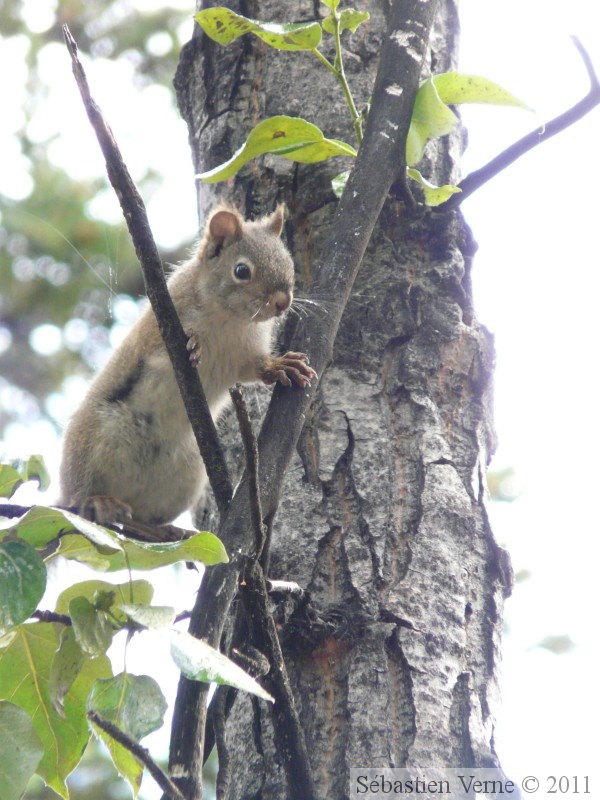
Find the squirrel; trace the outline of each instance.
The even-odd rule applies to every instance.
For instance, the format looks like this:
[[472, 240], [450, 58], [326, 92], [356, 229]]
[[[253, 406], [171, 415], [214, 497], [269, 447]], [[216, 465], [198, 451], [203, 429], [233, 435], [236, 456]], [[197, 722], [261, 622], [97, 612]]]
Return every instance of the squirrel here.
[[[197, 504], [207, 483], [206, 473], [153, 311], [148, 307], [90, 386], [87, 395], [66, 428], [61, 469], [61, 505], [79, 507], [81, 514], [104, 525], [130, 518], [151, 525], [164, 525]], [[237, 211], [222, 206], [211, 215], [194, 256], [175, 270], [168, 280], [168, 288], [188, 339], [189, 359], [199, 372], [210, 411], [215, 421], [228, 402], [228, 389], [237, 383], [265, 382], [305, 388], [316, 375], [304, 354], [291, 352], [279, 357], [271, 354], [275, 320], [289, 308], [293, 299], [294, 269], [292, 258], [281, 238], [286, 207], [280, 204], [271, 215], [256, 221], [245, 221]]]

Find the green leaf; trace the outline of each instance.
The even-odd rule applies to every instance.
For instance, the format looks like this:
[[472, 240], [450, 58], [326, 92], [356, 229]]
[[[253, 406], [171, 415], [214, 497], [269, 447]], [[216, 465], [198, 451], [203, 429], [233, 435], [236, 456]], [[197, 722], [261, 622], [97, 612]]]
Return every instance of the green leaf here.
[[340, 0], [321, 0], [322, 3], [333, 12], [336, 10], [339, 5]]
[[95, 711], [101, 716], [115, 724], [138, 742], [144, 737], [162, 726], [167, 704], [159, 685], [152, 677], [145, 675], [135, 675], [124, 672], [113, 677], [96, 681], [89, 696], [88, 709]]
[[30, 510], [10, 528], [11, 533], [26, 541], [33, 547], [40, 549], [45, 547], [64, 532], [75, 530], [74, 526], [65, 517], [61, 511], [50, 507], [36, 506]]
[[432, 80], [440, 98], [445, 104], [454, 105], [468, 103], [475, 103], [514, 106], [530, 110], [527, 105], [500, 86], [487, 78], [452, 71], [433, 76]]
[[48, 488], [50, 481], [49, 475], [45, 465], [42, 455], [33, 455], [25, 459], [13, 459], [0, 465], [0, 497], [5, 497], [10, 498], [24, 481], [37, 480], [39, 488], [43, 491]]
[[0, 636], [4, 635], [8, 630], [25, 621], [36, 608], [45, 591], [47, 577], [46, 568], [42, 559], [38, 553], [25, 542], [15, 541], [0, 542]]
[[86, 597], [74, 597], [69, 604], [69, 614], [71, 618], [76, 638], [84, 653], [93, 658], [105, 654], [112, 642], [113, 634], [113, 627], [105, 612], [98, 610]]
[[459, 120], [456, 116], [440, 98], [431, 77], [422, 84], [417, 93], [407, 139], [406, 156], [408, 166], [412, 166], [421, 160], [425, 146], [429, 140], [450, 133]]
[[[339, 28], [340, 32], [347, 29], [354, 33], [362, 23], [369, 19], [370, 15], [369, 12], [360, 12], [354, 9], [343, 9], [339, 16]], [[323, 29], [330, 34], [334, 34], [335, 30], [332, 16], [328, 16], [322, 20]]]
[[280, 115], [266, 119], [254, 127], [245, 143], [227, 162], [213, 169], [195, 176], [206, 182], [216, 182], [230, 178], [251, 159], [259, 155], [269, 153], [302, 163], [314, 163], [337, 155], [356, 156], [355, 148], [341, 141], [326, 139], [318, 127], [301, 118]]
[[162, 629], [171, 626], [175, 619], [176, 613], [174, 607], [164, 606], [155, 606], [128, 604], [124, 604], [119, 607], [121, 611], [137, 624], [149, 629]]
[[99, 590], [94, 593], [93, 602], [94, 607], [99, 610], [108, 612], [112, 607], [114, 605], [116, 594], [114, 590]]
[[[107, 680], [98, 680], [93, 686], [89, 697], [88, 708], [96, 712], [105, 719], [113, 723], [136, 741], [162, 726], [167, 703], [158, 684], [150, 677], [145, 675], [139, 676], [123, 673]], [[103, 731], [94, 726], [95, 730], [107, 745], [119, 773], [128, 780], [136, 797], [142, 780], [143, 767], [123, 746], [119, 744]]]
[[84, 662], [84, 656], [81, 648], [77, 640], [72, 626], [65, 626], [60, 635], [60, 644], [52, 662], [49, 679], [49, 693], [52, 706], [61, 717], [65, 718], [64, 705], [64, 699], [80, 672]]
[[182, 561], [200, 562], [206, 565], [213, 565], [219, 563], [225, 563], [229, 560], [224, 547], [220, 539], [210, 532], [199, 532], [187, 539], [174, 542], [151, 543], [129, 540], [123, 541], [123, 553], [112, 555], [108, 559], [110, 571], [124, 569], [128, 567], [139, 570], [148, 570]]
[[61, 537], [59, 551], [58, 549], [57, 554], [67, 559], [76, 561], [85, 564], [93, 569], [101, 571], [106, 571], [110, 569], [110, 561], [108, 557], [100, 552], [97, 547], [88, 540], [85, 536], [69, 534]]
[[81, 533], [103, 554], [110, 554], [122, 551], [122, 543], [115, 532], [101, 526], [67, 510], [61, 510], [61, 513], [64, 517], [75, 529]]
[[184, 632], [174, 631], [171, 640], [171, 656], [181, 671], [188, 679], [197, 680], [208, 683], [213, 682], [230, 685], [269, 701], [274, 702], [273, 698], [248, 674], [224, 655], [204, 642]]
[[48, 688], [51, 665], [58, 646], [58, 639], [55, 626], [49, 623], [35, 623], [19, 626], [5, 648], [0, 651], [0, 699], [6, 699], [24, 709], [31, 718], [44, 747], [44, 754], [36, 771], [56, 793], [66, 799], [68, 795], [65, 779], [78, 763], [89, 739], [89, 730], [86, 717], [86, 701], [94, 679], [108, 677], [111, 673], [110, 662], [104, 655], [94, 660], [86, 659], [79, 674], [65, 697], [63, 718], [54, 709]]
[[69, 558], [102, 568], [106, 564], [105, 555], [122, 551], [122, 543], [118, 534], [68, 511], [49, 507], [37, 506], [29, 511], [10, 528], [10, 533], [17, 536], [37, 548], [44, 548], [52, 541], [60, 537], [60, 545], [56, 552]]
[[422, 188], [424, 193], [426, 205], [432, 207], [440, 205], [448, 200], [453, 194], [460, 193], [461, 189], [457, 186], [449, 185], [437, 186], [431, 183], [424, 178], [416, 168], [407, 168], [407, 175], [418, 183]]
[[23, 479], [21, 475], [12, 465], [2, 464], [0, 467], [0, 497], [7, 498], [11, 498], [16, 491], [23, 483]]
[[126, 615], [118, 610], [121, 605], [128, 603], [139, 605], [147, 605], [151, 602], [154, 590], [152, 584], [142, 579], [120, 584], [113, 584], [109, 582], [100, 580], [88, 580], [70, 586], [59, 595], [55, 609], [57, 613], [67, 614], [72, 600], [80, 597], [85, 598], [94, 605], [98, 605], [100, 596], [113, 595], [111, 610], [120, 621], [126, 621]]
[[350, 170], [346, 170], [333, 178], [331, 182], [333, 192], [338, 199], [342, 196], [344, 190], [349, 176], [350, 174]]
[[35, 772], [43, 753], [43, 745], [28, 714], [21, 708], [11, 703], [4, 701], [0, 701], [0, 783], [3, 800], [19, 800], [25, 791], [30, 778]]
[[252, 33], [272, 47], [277, 49], [290, 51], [307, 50], [314, 50], [319, 44], [322, 36], [321, 27], [318, 22], [291, 24], [263, 23], [245, 17], [223, 7], [215, 7], [202, 10], [195, 15], [195, 19], [209, 37], [223, 46], [227, 45], [246, 33]]
[[43, 456], [37, 454], [29, 457], [24, 463], [24, 477], [26, 481], [33, 480], [37, 480], [40, 491], [44, 491], [50, 486], [50, 478]]

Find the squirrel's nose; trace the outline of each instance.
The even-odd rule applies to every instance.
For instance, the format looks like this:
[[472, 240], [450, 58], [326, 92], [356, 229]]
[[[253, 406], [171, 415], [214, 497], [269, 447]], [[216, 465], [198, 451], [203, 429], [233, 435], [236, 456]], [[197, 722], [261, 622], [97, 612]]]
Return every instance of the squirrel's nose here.
[[272, 300], [273, 305], [278, 316], [288, 309], [291, 304], [292, 298], [291, 293], [282, 291], [278, 291], [274, 293]]

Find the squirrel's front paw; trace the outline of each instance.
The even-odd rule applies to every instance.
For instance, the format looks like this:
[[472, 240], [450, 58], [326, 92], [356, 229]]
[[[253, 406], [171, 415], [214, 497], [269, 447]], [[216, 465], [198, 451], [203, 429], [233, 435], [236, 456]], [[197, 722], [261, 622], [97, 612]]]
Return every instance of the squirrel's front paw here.
[[308, 358], [304, 353], [289, 352], [282, 356], [266, 359], [260, 371], [261, 380], [266, 384], [271, 384], [277, 381], [288, 387], [295, 383], [302, 388], [309, 386], [312, 379], [318, 377], [316, 372], [308, 365]]
[[189, 353], [189, 360], [192, 366], [196, 367], [200, 364], [202, 356], [202, 346], [193, 330], [190, 329], [185, 332], [188, 338], [186, 347]]
[[80, 508], [80, 515], [91, 521], [96, 522], [101, 525], [111, 525], [124, 522], [132, 517], [132, 509], [127, 503], [110, 496], [100, 496], [96, 495], [87, 497]]

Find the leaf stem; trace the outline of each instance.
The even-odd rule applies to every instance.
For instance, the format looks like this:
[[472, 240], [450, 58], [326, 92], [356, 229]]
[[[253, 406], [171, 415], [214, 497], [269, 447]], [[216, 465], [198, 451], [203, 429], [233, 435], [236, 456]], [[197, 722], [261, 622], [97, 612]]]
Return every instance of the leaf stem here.
[[170, 778], [151, 757], [149, 751], [143, 747], [114, 723], [100, 716], [97, 712], [90, 710], [87, 714], [88, 719], [128, 751], [146, 767], [159, 786], [170, 800], [185, 800], [184, 796]]
[[316, 47], [311, 50], [314, 54], [321, 62], [335, 77], [342, 89], [346, 102], [351, 114], [353, 126], [356, 138], [359, 146], [363, 140], [362, 120], [361, 116], [358, 112], [344, 71], [339, 20], [339, 16], [337, 10], [332, 13], [331, 17], [334, 27], [334, 37], [336, 53], [333, 65]]
[[351, 113], [355, 133], [359, 146], [362, 142], [363, 135], [362, 128], [362, 121], [357, 109], [348, 83], [345, 74], [343, 62], [343, 56], [341, 43], [340, 16], [336, 7], [331, 16], [334, 28], [334, 36], [336, 55], [334, 63], [340, 84], [344, 93], [346, 101]]

